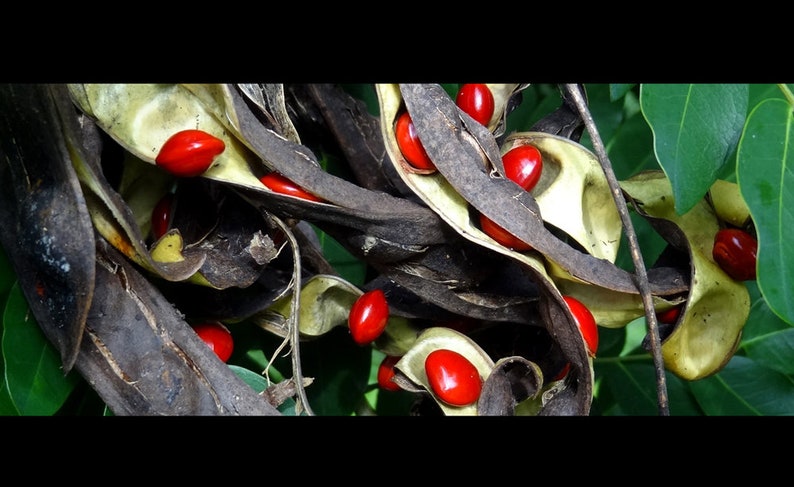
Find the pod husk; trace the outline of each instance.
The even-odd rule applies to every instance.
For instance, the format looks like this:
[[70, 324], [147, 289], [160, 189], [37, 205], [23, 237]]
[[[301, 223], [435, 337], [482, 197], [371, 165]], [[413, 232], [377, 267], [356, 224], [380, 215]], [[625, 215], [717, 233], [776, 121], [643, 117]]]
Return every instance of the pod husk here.
[[[711, 375], [723, 368], [734, 354], [750, 311], [750, 297], [745, 283], [731, 279], [712, 258], [714, 237], [720, 227], [720, 222], [708, 201], [704, 199], [683, 215], [678, 215], [675, 210], [671, 184], [662, 171], [647, 171], [621, 182], [621, 187], [632, 199], [639, 214], [648, 219], [678, 250], [688, 253], [691, 263], [691, 286], [679, 319], [671, 333], [662, 342], [662, 353], [666, 368], [685, 380], [697, 380]], [[669, 230], [671, 223], [678, 231], [673, 233]]]
[[425, 390], [433, 397], [446, 416], [474, 416], [478, 414], [478, 402], [463, 406], [452, 406], [439, 399], [433, 392], [426, 375], [425, 368], [425, 360], [432, 351], [440, 349], [448, 349], [459, 353], [468, 359], [478, 371], [481, 379], [485, 381], [490, 375], [494, 367], [494, 361], [475, 342], [465, 335], [449, 328], [443, 327], [430, 327], [420, 333], [412, 347], [406, 352], [394, 366], [395, 370], [407, 378], [420, 388]]

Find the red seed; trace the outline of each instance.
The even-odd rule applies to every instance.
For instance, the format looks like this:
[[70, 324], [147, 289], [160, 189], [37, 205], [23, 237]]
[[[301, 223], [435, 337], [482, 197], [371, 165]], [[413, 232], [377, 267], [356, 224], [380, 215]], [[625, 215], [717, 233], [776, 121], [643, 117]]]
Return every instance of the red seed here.
[[271, 190], [277, 193], [291, 196], [311, 201], [320, 202], [324, 201], [323, 199], [305, 190], [281, 174], [276, 172], [271, 172], [260, 178], [260, 182]]
[[657, 320], [661, 323], [670, 324], [676, 323], [680, 315], [683, 305], [679, 305], [658, 313], [656, 313]]
[[485, 84], [469, 83], [461, 86], [456, 97], [456, 105], [481, 124], [487, 126], [493, 116], [495, 104], [493, 95], [489, 87]]
[[539, 150], [535, 146], [529, 145], [521, 145], [511, 149], [502, 156], [503, 164], [505, 169], [506, 177], [515, 182], [525, 190], [530, 191], [535, 187], [540, 178], [542, 170], [542, 156]]
[[417, 169], [428, 170], [436, 169], [434, 164], [426, 152], [421, 142], [415, 129], [409, 114], [406, 110], [399, 117], [395, 126], [395, 132], [398, 146], [403, 156], [410, 165]]
[[215, 157], [225, 150], [225, 143], [220, 139], [201, 130], [189, 129], [175, 133], [162, 146], [155, 160], [156, 164], [177, 177], [193, 177], [204, 173], [211, 165]]
[[563, 296], [563, 299], [569, 307], [578, 327], [581, 332], [587, 347], [588, 354], [592, 357], [595, 357], [598, 346], [598, 333], [597, 324], [594, 317], [588, 308], [581, 302], [577, 299], [571, 296]]
[[739, 281], [756, 280], [757, 252], [757, 240], [750, 234], [740, 229], [734, 228], [724, 228], [719, 230], [715, 236], [712, 254], [714, 261], [733, 279]]
[[232, 335], [226, 326], [219, 322], [214, 321], [191, 325], [193, 329], [198, 335], [215, 353], [222, 362], [227, 362], [232, 354], [234, 346]]
[[425, 361], [425, 370], [428, 381], [434, 394], [442, 401], [453, 406], [465, 406], [473, 403], [478, 400], [482, 387], [482, 380], [477, 369], [468, 359], [458, 352], [446, 349], [438, 349], [428, 354]]
[[391, 380], [395, 376], [394, 365], [400, 360], [401, 356], [391, 356], [387, 355], [380, 363], [377, 374], [377, 380], [378, 384], [382, 389], [390, 391], [397, 391], [401, 390], [400, 386]]
[[524, 242], [507, 231], [487, 217], [481, 213], [479, 215], [480, 226], [483, 232], [490, 236], [492, 238], [498, 243], [510, 249], [521, 252], [531, 250], [532, 246]]
[[360, 296], [352, 305], [348, 317], [348, 324], [353, 340], [360, 345], [367, 345], [379, 337], [385, 329], [389, 318], [389, 308], [385, 295], [381, 289], [373, 289]]

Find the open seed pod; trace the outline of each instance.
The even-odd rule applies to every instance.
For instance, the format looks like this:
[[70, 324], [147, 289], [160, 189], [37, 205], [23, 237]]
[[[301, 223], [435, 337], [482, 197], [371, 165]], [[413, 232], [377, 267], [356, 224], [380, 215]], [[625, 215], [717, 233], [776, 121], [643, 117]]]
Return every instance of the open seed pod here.
[[684, 308], [673, 330], [662, 342], [662, 354], [667, 368], [681, 378], [688, 380], [696, 380], [718, 372], [732, 357], [739, 342], [743, 328], [749, 315], [750, 299], [746, 285], [729, 277], [713, 260], [712, 249], [714, 238], [720, 226], [718, 218], [705, 198], [685, 214], [679, 216], [675, 211], [671, 185], [662, 171], [647, 171], [621, 182], [622, 189], [633, 201], [637, 212], [649, 221], [670, 244], [689, 257], [691, 265], [691, 285]]
[[[358, 287], [337, 276], [317, 274], [307, 279], [301, 287], [297, 310], [292, 309], [292, 296], [289, 292], [276, 300], [268, 308], [252, 316], [250, 321], [273, 334], [284, 337], [289, 336], [289, 317], [297, 313], [297, 321], [301, 337], [308, 339], [323, 335], [338, 326], [347, 327], [350, 310], [354, 303], [363, 293]], [[390, 355], [400, 355], [411, 346], [419, 330], [413, 327], [409, 319], [390, 314], [386, 328], [381, 336], [373, 344], [376, 348]]]
[[[546, 260], [554, 263], [579, 280], [621, 292], [638, 293], [633, 276], [609, 261], [584, 252], [562, 240], [547, 227], [540, 208], [533, 195], [508, 179], [493, 176], [488, 169], [490, 164], [500, 169], [500, 153], [491, 133], [465, 131], [461, 122], [458, 109], [440, 85], [409, 85], [377, 85], [381, 111], [382, 128], [392, 125], [403, 102], [409, 112], [425, 149], [440, 173], [427, 175], [408, 173], [396, 165], [405, 182], [436, 212], [443, 217], [450, 213], [461, 215], [462, 202], [466, 202], [510, 234], [529, 245]], [[397, 160], [399, 149], [392, 134], [384, 130], [387, 151], [393, 160]], [[669, 282], [651, 283], [659, 295], [675, 294], [678, 289], [667, 289]], [[448, 209], [447, 203], [453, 204], [453, 209]], [[454, 227], [449, 218], [444, 218]]]
[[521, 132], [508, 135], [501, 149], [503, 154], [516, 147], [527, 145], [535, 146], [542, 155], [543, 167], [539, 181], [530, 192], [536, 199], [544, 221], [563, 231], [587, 252], [595, 257], [614, 262], [619, 248], [622, 226], [619, 214], [605, 176], [596, 156], [584, 147], [566, 138], [539, 132]]
[[742, 196], [738, 184], [734, 182], [718, 179], [712, 185], [708, 193], [709, 200], [718, 218], [722, 221], [739, 228], [745, 228], [751, 221], [751, 216], [749, 208], [746, 202]]
[[[395, 166], [408, 187], [463, 237], [485, 248], [502, 254], [521, 263], [532, 276], [540, 292], [540, 305], [545, 317], [544, 322], [550, 333], [565, 344], [563, 350], [570, 361], [575, 363], [579, 385], [572, 401], [575, 405], [570, 410], [578, 414], [587, 414], [592, 396], [592, 365], [585, 351], [583, 340], [568, 309], [554, 283], [547, 273], [543, 254], [536, 251], [517, 252], [502, 246], [481, 230], [474, 220], [477, 210], [491, 215], [501, 212], [505, 219], [509, 214], [514, 227], [522, 229], [516, 235], [534, 243], [533, 231], [546, 232], [544, 246], [559, 248], [566, 247], [577, 254], [584, 256], [546, 230], [533, 197], [514, 183], [501, 177], [491, 178], [483, 161], [500, 157], [498, 153], [494, 156], [488, 148], [496, 145], [491, 136], [472, 146], [473, 136], [458, 136], [461, 131], [460, 120], [448, 97], [439, 93], [432, 95], [424, 93], [430, 101], [437, 100], [445, 109], [436, 110], [435, 105], [417, 105], [417, 129], [429, 132], [427, 152], [438, 164], [439, 172], [422, 174], [403, 170], [401, 165], [395, 162]], [[381, 103], [382, 127], [390, 126], [402, 103], [395, 100], [402, 92], [391, 85], [378, 85], [378, 91]], [[451, 124], [458, 124], [444, 132], [445, 123], [433, 124], [426, 127], [419, 123], [427, 115], [441, 112], [440, 116]], [[394, 158], [399, 150], [394, 139], [388, 140], [389, 132], [385, 131], [387, 149]], [[432, 132], [434, 128], [442, 132], [438, 136]], [[424, 99], [417, 93], [417, 102]], [[413, 108], [408, 102], [409, 111]]]
[[494, 362], [476, 343], [465, 335], [449, 328], [441, 327], [433, 327], [425, 330], [419, 335], [413, 345], [394, 366], [397, 377], [394, 381], [405, 388], [409, 388], [404, 381], [405, 377], [415, 385], [415, 390], [424, 390], [434, 398], [446, 416], [454, 416], [477, 415], [477, 402], [462, 406], [451, 406], [436, 396], [429, 382], [425, 368], [425, 362], [428, 355], [435, 350], [444, 349], [451, 350], [460, 354], [473, 364], [477, 370], [481, 380], [485, 381], [490, 375], [494, 367]]
[[[435, 214], [413, 202], [377, 191], [371, 191], [325, 172], [309, 150], [264, 126], [248, 99], [231, 85], [69, 85], [71, 95], [76, 105], [136, 159], [153, 165], [158, 149], [170, 134], [185, 128], [200, 128], [222, 139], [227, 148], [216, 157], [213, 164], [200, 178], [226, 184], [242, 193], [256, 209], [285, 218], [321, 223], [343, 230], [334, 235], [355, 254], [369, 259], [392, 261], [421, 253], [428, 244], [444, 242], [444, 234]], [[320, 197], [322, 201], [316, 202], [274, 192], [263, 185], [257, 178], [271, 171], [277, 171], [304, 189]], [[96, 225], [110, 242], [119, 242], [119, 248], [127, 254], [146, 254], [142, 249], [129, 250], [131, 238], [113, 230], [116, 218], [107, 217]], [[102, 198], [100, 205], [119, 206]], [[108, 211], [100, 208], [93, 212], [100, 215]], [[134, 255], [141, 262], [149, 256]]]
[[216, 157], [204, 176], [217, 180], [257, 188], [262, 186], [250, 166], [261, 167], [261, 162], [240, 140], [227, 124], [234, 121], [234, 111], [229, 108], [231, 104], [228, 87], [224, 85], [208, 85], [192, 86], [192, 90], [181, 84], [71, 84], [69, 88], [76, 105], [125, 149], [141, 160], [154, 164], [159, 151], [167, 139], [177, 132], [188, 129], [199, 129], [220, 139], [225, 143], [225, 150]]

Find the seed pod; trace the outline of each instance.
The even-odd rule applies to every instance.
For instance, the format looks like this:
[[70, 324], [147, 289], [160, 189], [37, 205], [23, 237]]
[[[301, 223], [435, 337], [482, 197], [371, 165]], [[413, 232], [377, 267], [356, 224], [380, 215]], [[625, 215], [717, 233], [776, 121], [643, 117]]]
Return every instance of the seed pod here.
[[[678, 215], [675, 209], [670, 181], [662, 171], [647, 171], [621, 182], [621, 187], [636, 203], [637, 211], [655, 227], [664, 230], [662, 234], [689, 256], [691, 269], [691, 287], [686, 298], [686, 304], [673, 330], [662, 342], [662, 355], [667, 369], [685, 380], [697, 380], [716, 373], [732, 358], [750, 311], [750, 297], [746, 285], [729, 277], [712, 258], [714, 238], [720, 228], [720, 222], [705, 198], [683, 215]], [[667, 233], [671, 226], [677, 231]]]

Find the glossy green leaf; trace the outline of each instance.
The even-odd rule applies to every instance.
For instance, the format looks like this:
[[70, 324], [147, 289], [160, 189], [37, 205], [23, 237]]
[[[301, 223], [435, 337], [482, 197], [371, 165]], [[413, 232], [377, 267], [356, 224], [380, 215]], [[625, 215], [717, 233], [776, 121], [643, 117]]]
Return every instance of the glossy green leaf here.
[[770, 307], [786, 322], [794, 325], [794, 290], [791, 285], [791, 271], [794, 267], [794, 256], [789, 250], [794, 234], [794, 214], [791, 209], [794, 202], [794, 120], [791, 104], [781, 99], [768, 99], [754, 108], [748, 117], [746, 126], [739, 145], [737, 159], [737, 179], [742, 195], [750, 209], [758, 237], [758, 284]]
[[[609, 396], [619, 404], [620, 408], [614, 415], [629, 415], [650, 416], [659, 415], [659, 410], [656, 387], [656, 377], [650, 355], [643, 362], [637, 362], [637, 355], [620, 360], [612, 361], [603, 363], [596, 361], [596, 374], [597, 380], [601, 380], [600, 388], [607, 388]], [[687, 386], [687, 382], [667, 372], [666, 381], [670, 414], [677, 416], [693, 416], [702, 414], [693, 396]]]
[[744, 125], [748, 103], [748, 84], [642, 84], [640, 94], [640, 99], [642, 111], [654, 133], [654, 147], [657, 158], [672, 184], [676, 211], [682, 215], [700, 201], [716, 179], [736, 147]]
[[[768, 84], [754, 83], [749, 85], [749, 108], [752, 110], [759, 102], [772, 98], [776, 98], [785, 100], [785, 96], [779, 84]], [[789, 84], [789, 89], [794, 88], [794, 85]]]
[[792, 327], [792, 326], [779, 318], [769, 307], [758, 287], [757, 281], [745, 281], [752, 303], [751, 313], [748, 319], [748, 323], [743, 333], [743, 342], [751, 342], [766, 335], [773, 334]]
[[11, 290], [3, 317], [2, 351], [5, 364], [5, 374], [7, 387], [14, 404], [21, 415], [52, 415], [61, 407], [80, 378], [74, 370], [64, 377], [59, 354], [47, 340], [30, 312], [26, 300], [16, 283]]
[[740, 416], [794, 415], [794, 381], [791, 377], [763, 366], [749, 358], [735, 355], [721, 372], [711, 377], [693, 382], [691, 388], [701, 406], [708, 416], [721, 416], [725, 415]]
[[[794, 328], [788, 327], [788, 328], [756, 338], [756, 339], [742, 344], [748, 357], [753, 359], [761, 365], [778, 371], [782, 373], [794, 375], [794, 363], [791, 359], [794, 354]], [[771, 316], [770, 319], [776, 320], [777, 316]]]
[[794, 354], [794, 328], [775, 315], [752, 282], [747, 283], [753, 297], [753, 303], [740, 347], [737, 353], [744, 355], [761, 365], [785, 374], [794, 374], [794, 363], [791, 359]]

